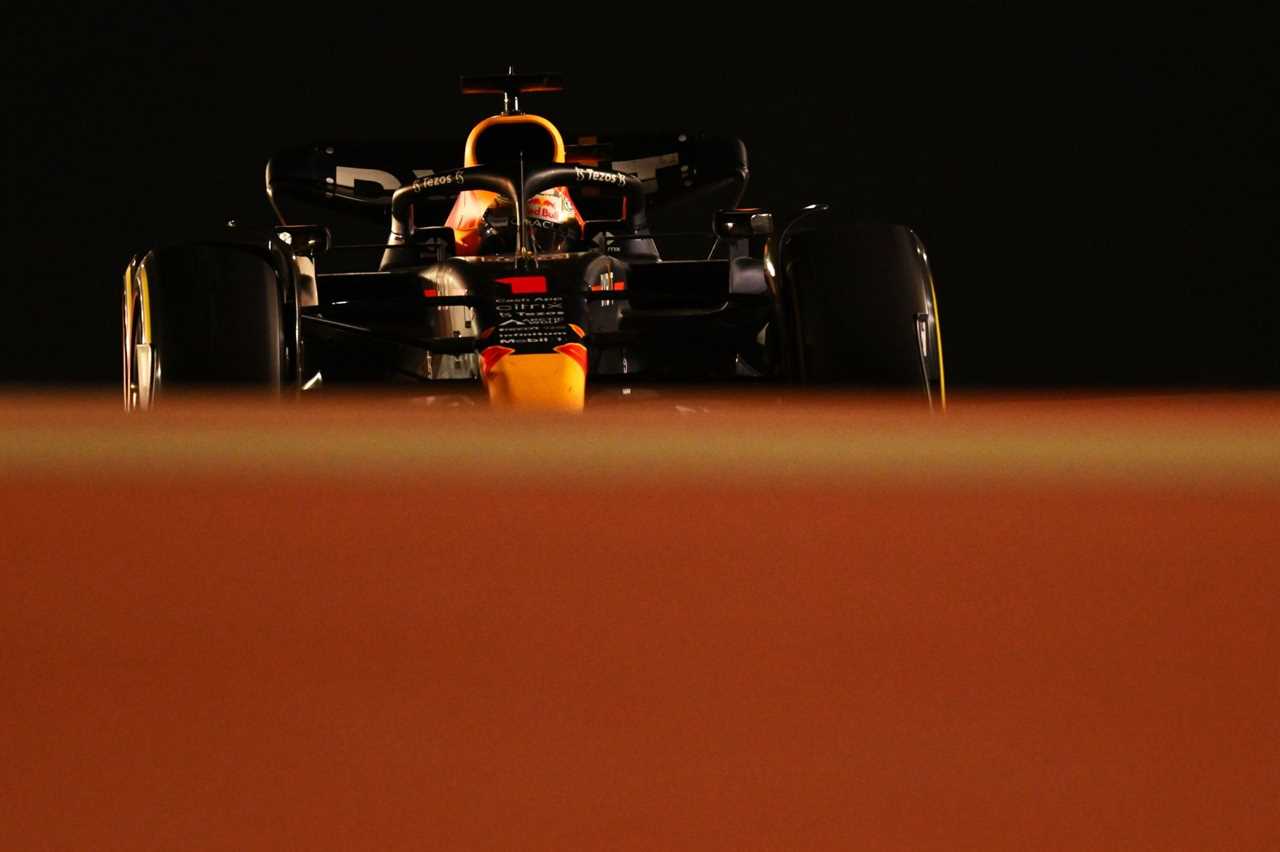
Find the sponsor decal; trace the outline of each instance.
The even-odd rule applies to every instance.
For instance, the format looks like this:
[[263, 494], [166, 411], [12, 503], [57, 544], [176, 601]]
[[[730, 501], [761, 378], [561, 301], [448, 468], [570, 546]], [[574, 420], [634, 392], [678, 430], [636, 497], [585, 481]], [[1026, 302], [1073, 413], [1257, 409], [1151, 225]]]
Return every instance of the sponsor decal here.
[[413, 186], [419, 191], [436, 188], [458, 185], [462, 184], [464, 180], [463, 172], [459, 170], [451, 174], [433, 176], [420, 178], [414, 182]]
[[494, 306], [496, 331], [494, 343], [512, 347], [521, 352], [546, 352], [566, 341], [568, 334], [568, 318], [564, 296], [539, 293], [531, 293], [495, 298]]
[[622, 174], [575, 166], [575, 176], [578, 183], [588, 182], [615, 185], [625, 185], [627, 181], [627, 176]]
[[524, 273], [506, 272], [505, 277], [494, 278], [492, 299], [477, 307], [479, 328], [483, 329], [478, 347], [500, 346], [519, 354], [567, 354], [576, 358], [577, 354], [571, 351], [561, 353], [555, 348], [570, 343], [584, 344], [588, 338], [585, 318], [587, 305], [577, 288], [568, 293], [556, 292], [556, 283], [546, 273]]
[[563, 223], [568, 222], [576, 218], [576, 210], [566, 196], [562, 196], [554, 190], [550, 190], [530, 198], [527, 205], [527, 213], [529, 217], [557, 223]]

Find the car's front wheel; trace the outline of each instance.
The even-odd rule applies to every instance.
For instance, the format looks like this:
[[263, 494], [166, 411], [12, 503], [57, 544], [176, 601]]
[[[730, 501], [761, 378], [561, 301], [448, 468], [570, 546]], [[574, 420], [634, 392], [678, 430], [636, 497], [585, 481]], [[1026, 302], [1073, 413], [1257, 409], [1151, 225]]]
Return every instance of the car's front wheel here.
[[784, 297], [790, 322], [789, 371], [793, 379], [809, 385], [838, 385], [890, 390], [917, 390], [936, 408], [945, 408], [946, 392], [941, 333], [935, 290], [924, 246], [913, 231], [900, 225], [821, 225], [784, 237], [782, 251], [786, 285]]
[[124, 281], [122, 331], [124, 402], [127, 410], [149, 409], [174, 389], [231, 387], [280, 393], [296, 364], [296, 337], [287, 318], [296, 309], [275, 266], [253, 247], [211, 244], [178, 246], [155, 250], [129, 264]]

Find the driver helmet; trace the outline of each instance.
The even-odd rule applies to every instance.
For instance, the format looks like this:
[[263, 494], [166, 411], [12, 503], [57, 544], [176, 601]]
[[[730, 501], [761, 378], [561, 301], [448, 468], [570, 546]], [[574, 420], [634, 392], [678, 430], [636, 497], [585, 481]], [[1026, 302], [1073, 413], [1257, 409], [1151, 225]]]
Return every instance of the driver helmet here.
[[[524, 157], [526, 161], [565, 162], [565, 149], [559, 131], [543, 117], [526, 114], [493, 116], [477, 124], [468, 137], [463, 165], [472, 166]], [[491, 192], [472, 190], [461, 193], [445, 224], [454, 229], [459, 254], [500, 254], [515, 250], [514, 225], [510, 200]], [[538, 253], [566, 251], [581, 239], [584, 222], [566, 187], [552, 187], [527, 200], [525, 218], [528, 228], [528, 247]]]
[[[527, 230], [526, 246], [537, 254], [569, 251], [581, 240], [583, 221], [567, 190], [563, 187], [554, 187], [529, 198], [526, 204], [525, 219]], [[494, 195], [483, 213], [476, 250], [480, 254], [500, 254], [514, 251], [514, 219], [511, 215], [512, 202], [504, 197]]]

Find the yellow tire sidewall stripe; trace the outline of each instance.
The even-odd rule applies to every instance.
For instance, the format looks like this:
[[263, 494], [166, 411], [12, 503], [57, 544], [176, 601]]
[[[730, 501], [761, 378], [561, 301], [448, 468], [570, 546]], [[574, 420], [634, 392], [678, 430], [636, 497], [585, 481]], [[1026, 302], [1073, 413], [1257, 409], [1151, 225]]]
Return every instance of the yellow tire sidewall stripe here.
[[945, 372], [941, 332], [940, 311], [932, 278], [930, 274], [930, 288], [934, 314], [935, 334], [939, 367], [939, 380], [941, 407], [944, 412], [947, 407]]

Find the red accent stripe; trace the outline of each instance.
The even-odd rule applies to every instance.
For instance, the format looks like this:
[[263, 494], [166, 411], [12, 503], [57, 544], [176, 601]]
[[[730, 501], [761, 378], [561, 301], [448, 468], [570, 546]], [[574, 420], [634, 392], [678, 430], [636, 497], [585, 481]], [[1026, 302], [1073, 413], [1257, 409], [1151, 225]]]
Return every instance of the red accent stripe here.
[[488, 347], [481, 351], [481, 369], [482, 377], [486, 378], [495, 365], [503, 358], [516, 350], [501, 346], [495, 345]]
[[588, 351], [585, 346], [579, 343], [566, 343], [555, 347], [553, 350], [574, 360], [582, 369], [585, 375], [588, 369]]
[[437, 289], [429, 289], [429, 288], [422, 291], [424, 297], [429, 298], [434, 298], [439, 295]]
[[513, 295], [519, 294], [542, 293], [547, 293], [547, 279], [543, 276], [522, 276], [497, 279], [497, 282], [509, 285]]

